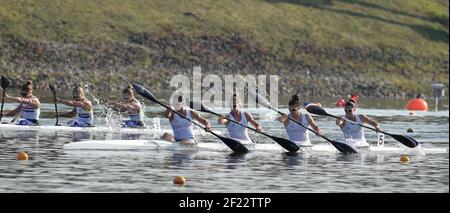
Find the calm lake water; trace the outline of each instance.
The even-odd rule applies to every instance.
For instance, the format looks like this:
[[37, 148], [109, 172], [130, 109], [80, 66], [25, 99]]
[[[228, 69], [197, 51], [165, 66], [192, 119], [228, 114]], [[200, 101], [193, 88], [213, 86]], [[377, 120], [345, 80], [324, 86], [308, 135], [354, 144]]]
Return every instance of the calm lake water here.
[[[199, 151], [194, 152], [161, 150], [125, 151], [66, 151], [62, 149], [64, 144], [82, 140], [121, 139], [150, 139], [156, 137], [152, 135], [133, 135], [108, 133], [21, 131], [4, 129], [0, 127], [0, 192], [234, 192], [408, 192], [449, 192], [449, 157], [448, 152], [444, 154], [429, 154], [425, 156], [410, 156], [410, 163], [401, 163], [399, 154], [379, 154], [371, 153], [348, 155], [333, 153], [309, 153], [287, 154], [281, 151], [267, 152], [254, 152], [244, 155], [236, 156], [229, 152]], [[449, 111], [429, 112], [417, 112], [413, 115], [397, 107], [390, 109], [381, 103], [384, 109], [368, 109], [362, 105], [357, 112], [369, 115], [381, 123], [381, 128], [390, 133], [407, 134], [405, 129], [412, 128], [416, 131], [409, 134], [422, 143], [423, 148], [432, 147], [449, 148]], [[274, 121], [276, 114], [265, 109], [249, 109], [257, 117], [267, 132], [277, 136], [287, 136], [281, 124]], [[342, 135], [331, 118], [314, 116], [325, 137], [341, 141]], [[106, 113], [102, 107], [96, 105], [96, 126], [106, 126], [106, 120], [117, 123], [119, 118]], [[54, 125], [52, 104], [42, 104], [42, 125]], [[160, 116], [164, 108], [152, 106], [146, 108], [148, 116]], [[172, 180], [177, 175], [183, 175], [187, 181], [184, 186], [173, 185]], [[376, 145], [376, 135], [373, 131], [365, 130], [366, 137], [371, 145]], [[16, 161], [18, 151], [26, 151], [29, 156], [29, 161]], [[225, 131], [224, 127], [218, 126], [216, 118], [205, 115], [213, 125], [213, 129]], [[212, 136], [205, 134], [199, 136], [201, 142], [219, 142]], [[252, 138], [261, 143], [274, 143], [266, 138], [250, 133]], [[313, 143], [326, 143], [323, 139], [310, 134]], [[386, 146], [397, 146], [393, 139], [386, 136]], [[342, 109], [326, 108], [332, 114], [342, 114]], [[161, 128], [170, 128], [166, 119], [161, 119]], [[7, 104], [4, 109], [13, 110], [14, 104]], [[62, 106], [60, 110], [71, 110]], [[153, 119], [149, 119], [147, 123], [151, 125]], [[224, 113], [225, 109], [216, 111]], [[68, 119], [62, 119], [63, 124]], [[12, 119], [7, 117], [3, 121]]]

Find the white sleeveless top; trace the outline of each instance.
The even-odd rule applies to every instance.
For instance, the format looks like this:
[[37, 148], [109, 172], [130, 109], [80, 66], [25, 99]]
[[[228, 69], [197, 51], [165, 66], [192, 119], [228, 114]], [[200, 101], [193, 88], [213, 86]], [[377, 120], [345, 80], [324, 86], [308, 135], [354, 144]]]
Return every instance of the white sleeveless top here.
[[[364, 146], [368, 145], [365, 138], [363, 129], [362, 127], [352, 123], [346, 121], [344, 127], [340, 128], [344, 134], [344, 138], [346, 143], [353, 146]], [[356, 123], [362, 125], [361, 118], [360, 120], [360, 115], [355, 115], [356, 119]], [[345, 117], [349, 119], [347, 116]]]
[[[236, 139], [242, 140], [251, 141], [251, 140], [248, 134], [247, 128], [244, 127], [232, 122], [229, 122], [227, 126], [228, 131], [231, 138]], [[241, 111], [241, 121], [237, 123], [240, 123], [246, 126], [248, 125], [248, 121], [246, 115], [246, 113]], [[236, 121], [236, 120], [232, 114], [231, 112], [225, 116], [231, 120]]]
[[[175, 113], [174, 112], [172, 121], [170, 122], [174, 135], [176, 141], [181, 141], [187, 139], [191, 139], [195, 140], [195, 137], [193, 131], [193, 124], [189, 121], [179, 116], [179, 115]], [[186, 111], [186, 115], [185, 117], [192, 120], [191, 111], [191, 109], [186, 107], [185, 109]]]
[[93, 112], [93, 110], [87, 111], [84, 109], [80, 107], [75, 107], [77, 115], [77, 120], [84, 123], [91, 125], [94, 117]]
[[23, 119], [32, 120], [39, 120], [40, 112], [40, 108], [38, 108], [36, 109], [31, 106], [27, 104], [22, 104], [21, 111], [21, 115]]
[[144, 117], [144, 113], [141, 105], [139, 101], [136, 100], [137, 104], [139, 105], [140, 109], [138, 113], [135, 113], [130, 110], [127, 110], [127, 112], [129, 116], [130, 121], [143, 121]]
[[[306, 128], [305, 128], [294, 122], [290, 120], [289, 121], [287, 127], [286, 125], [286, 130], [290, 140], [294, 142], [298, 145], [310, 145], [309, 135]], [[304, 113], [300, 112], [301, 116], [302, 119], [301, 119], [300, 123], [306, 127], [310, 126], [309, 125], [309, 124], [306, 113]], [[288, 117], [294, 118], [295, 121], [295, 119], [291, 113], [289, 113]]]

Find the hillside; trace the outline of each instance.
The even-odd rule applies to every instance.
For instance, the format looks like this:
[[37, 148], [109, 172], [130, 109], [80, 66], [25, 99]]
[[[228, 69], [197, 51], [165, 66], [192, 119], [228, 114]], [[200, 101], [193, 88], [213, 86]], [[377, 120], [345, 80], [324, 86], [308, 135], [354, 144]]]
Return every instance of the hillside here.
[[98, 87], [114, 91], [128, 82], [138, 81], [156, 90], [168, 88], [168, 82], [173, 75], [191, 70], [193, 66], [201, 65], [204, 72], [223, 74], [280, 74], [280, 93], [289, 94], [295, 92], [308, 96], [339, 96], [355, 91], [365, 96], [388, 97], [401, 97], [412, 96], [418, 92], [430, 94], [429, 85], [434, 78], [448, 85], [449, 68], [448, 21], [449, 2], [445, 0], [279, 0], [228, 0], [224, 1], [206, 0], [180, 1], [137, 0], [133, 1], [98, 0], [42, 0], [38, 1], [12, 0], [0, 0], [0, 74], [10, 78], [14, 86], [21, 84], [24, 77], [35, 81], [38, 87], [45, 88], [47, 81], [55, 83], [61, 88], [69, 88], [78, 78]]

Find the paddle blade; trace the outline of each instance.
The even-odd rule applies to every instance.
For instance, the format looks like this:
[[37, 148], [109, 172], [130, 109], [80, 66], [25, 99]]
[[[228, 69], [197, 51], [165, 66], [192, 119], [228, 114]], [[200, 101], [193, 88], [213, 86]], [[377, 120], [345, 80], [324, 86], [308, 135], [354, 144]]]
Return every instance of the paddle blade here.
[[255, 93], [252, 91], [248, 91], [248, 93], [251, 99], [255, 101], [255, 103], [259, 104], [267, 108], [271, 108], [271, 104], [267, 101], [265, 97], [264, 97], [259, 94]]
[[420, 143], [413, 138], [409, 136], [404, 135], [388, 134], [392, 137], [397, 140], [397, 141], [410, 148], [414, 148], [418, 146], [419, 144]]
[[2, 76], [0, 80], [1, 82], [1, 86], [3, 90], [4, 88], [4, 90], [9, 86], [9, 82], [6, 78]]
[[299, 146], [290, 140], [283, 138], [272, 136], [271, 138], [278, 144], [285, 149], [290, 152], [297, 152], [300, 148]]
[[56, 95], [56, 91], [54, 87], [50, 84], [49, 83], [49, 87], [51, 91], [53, 94], [54, 95]]
[[339, 151], [344, 154], [351, 154], [358, 153], [355, 149], [347, 144], [340, 142], [332, 141], [331, 144]]
[[158, 102], [158, 101], [152, 93], [142, 86], [138, 84], [135, 83], [134, 85], [133, 83], [133, 87], [136, 92], [145, 98], [153, 102]]
[[311, 104], [306, 106], [306, 110], [310, 113], [318, 115], [322, 115], [327, 116], [330, 115], [321, 107], [320, 106]]
[[247, 153], [249, 152], [248, 148], [238, 141], [231, 138], [221, 137], [223, 136], [217, 136], [232, 150], [233, 150], [234, 153], [243, 154]]

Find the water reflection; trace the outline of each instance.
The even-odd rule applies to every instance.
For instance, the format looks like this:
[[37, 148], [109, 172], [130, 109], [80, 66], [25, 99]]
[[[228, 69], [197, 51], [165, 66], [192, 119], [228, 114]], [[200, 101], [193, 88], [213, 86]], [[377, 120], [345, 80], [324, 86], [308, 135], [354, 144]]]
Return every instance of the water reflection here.
[[93, 138], [93, 134], [90, 132], [85, 132], [79, 131], [81, 132], [72, 132], [72, 137], [73, 141], [90, 140], [94, 139]]
[[238, 168], [237, 165], [246, 161], [246, 158], [247, 154], [232, 153], [225, 156], [227, 157], [226, 164], [228, 169], [236, 169]]
[[302, 163], [307, 163], [307, 159], [304, 158], [304, 153], [292, 152], [284, 152], [286, 153], [282, 153], [282, 158], [283, 162], [285, 162], [288, 167], [294, 167], [299, 165]]
[[193, 157], [199, 151], [195, 150], [178, 150], [174, 151], [169, 151], [172, 153], [168, 155], [168, 159], [165, 161], [170, 163], [170, 165], [177, 166], [182, 166], [185, 164], [186, 164], [190, 163]]

